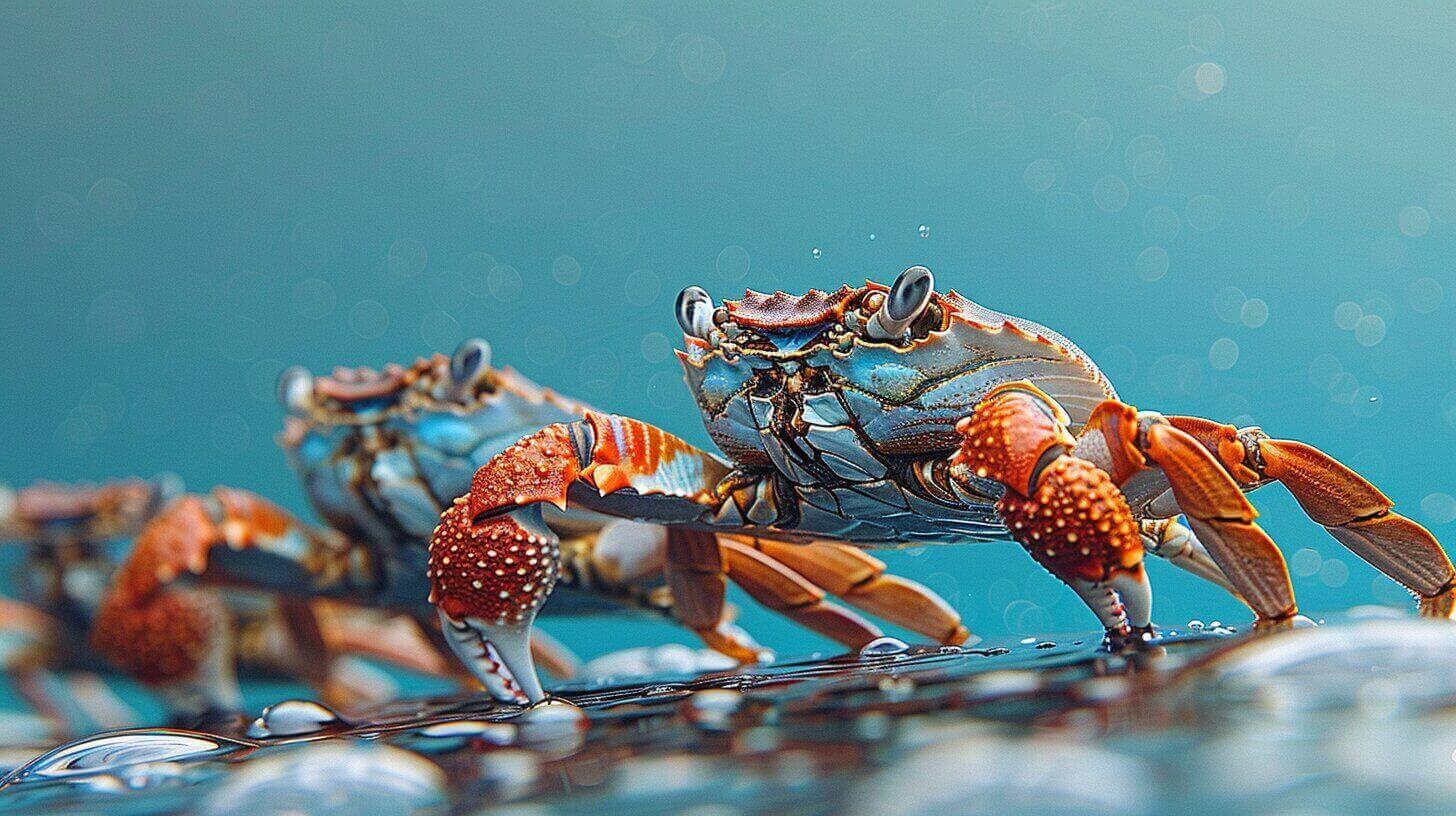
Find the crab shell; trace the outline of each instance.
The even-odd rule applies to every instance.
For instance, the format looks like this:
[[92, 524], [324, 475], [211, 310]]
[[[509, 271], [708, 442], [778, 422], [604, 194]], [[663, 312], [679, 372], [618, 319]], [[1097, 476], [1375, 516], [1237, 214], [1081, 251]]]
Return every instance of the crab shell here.
[[[1065, 407], [1074, 430], [1081, 428], [1097, 403], [1116, 396], [1113, 387], [1086, 354], [1061, 335], [1036, 323], [987, 309], [955, 293], [932, 292], [929, 301], [941, 315], [939, 325], [904, 342], [877, 341], [855, 327], [857, 306], [871, 292], [889, 293], [889, 287], [868, 280], [862, 288], [844, 287], [833, 293], [812, 290], [805, 295], [746, 293], [742, 300], [725, 302], [727, 322], [749, 328], [777, 349], [771, 352], [743, 350], [731, 354], [698, 337], [685, 333], [686, 351], [678, 352], [689, 385], [714, 443], [741, 466], [761, 466], [771, 463], [763, 441], [772, 417], [757, 416], [749, 392], [762, 371], [776, 366], [790, 371], [806, 365], [826, 372], [829, 390], [802, 396], [804, 420], [816, 424], [852, 426], [882, 454], [913, 456], [952, 450], [956, 445], [955, 424], [997, 385], [1020, 380], [1031, 381]], [[826, 346], [813, 340], [836, 323], [847, 327], [838, 346]]]

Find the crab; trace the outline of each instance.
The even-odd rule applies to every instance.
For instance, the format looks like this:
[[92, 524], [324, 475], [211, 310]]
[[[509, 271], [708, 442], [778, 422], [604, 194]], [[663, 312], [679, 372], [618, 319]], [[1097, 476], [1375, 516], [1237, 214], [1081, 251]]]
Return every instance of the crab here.
[[1194, 417], [1141, 412], [1120, 401], [1113, 386], [1087, 355], [1056, 331], [937, 290], [930, 270], [914, 265], [892, 282], [797, 294], [752, 292], [717, 306], [702, 288], [685, 288], [675, 307], [686, 349], [677, 353], [709, 435], [725, 456], [708, 453], [646, 422], [600, 412], [545, 428], [504, 450], [476, 473], [470, 490], [444, 512], [430, 546], [431, 596], [452, 642], [482, 683], [502, 700], [535, 701], [544, 695], [523, 645], [538, 610], [560, 577], [560, 549], [542, 509], [575, 507], [667, 526], [669, 559], [708, 576], [722, 569], [722, 555], [773, 558], [830, 587], [839, 576], [828, 559], [802, 564], [801, 556], [826, 542], [863, 547], [1012, 540], [1080, 597], [1104, 627], [1109, 649], [1139, 649], [1152, 638], [1152, 594], [1142, 559], [1149, 553], [1230, 590], [1253, 610], [1259, 630], [1291, 626], [1298, 612], [1284, 557], [1260, 527], [1245, 493], [1276, 480], [1289, 489], [1307, 514], [1344, 545], [1414, 593], [1423, 615], [1450, 617], [1456, 602], [1456, 569], [1429, 531], [1392, 510], [1392, 502], [1356, 473], [1313, 446]]
[[[36, 483], [17, 490], [0, 489], [0, 540], [24, 544], [27, 552], [14, 573], [18, 599], [0, 599], [0, 622], [27, 646], [15, 651], [5, 666], [23, 699], [59, 728], [68, 719], [64, 703], [51, 689], [42, 674], [61, 673], [67, 696], [89, 720], [108, 728], [136, 721], [136, 712], [111, 692], [106, 680], [116, 669], [87, 646], [87, 636], [98, 617], [101, 601], [128, 546], [154, 518], [174, 512], [183, 490], [180, 480], [170, 474], [147, 479], [119, 479], [99, 484]], [[292, 639], [288, 620], [299, 612], [285, 604], [231, 593], [207, 599], [225, 609], [231, 635], [239, 643], [238, 658], [247, 673], [274, 677], [310, 676], [300, 643]], [[361, 641], [373, 627], [360, 613], [329, 609], [318, 603], [311, 612], [328, 615], [326, 630], [336, 640], [348, 636]], [[363, 690], [343, 684], [342, 678], [329, 678], [324, 689], [345, 694]], [[345, 644], [340, 651], [356, 652]]]
[[[450, 354], [379, 368], [339, 368], [319, 378], [299, 367], [283, 372], [277, 393], [287, 413], [281, 443], [324, 527], [306, 523], [254, 493], [227, 487], [179, 499], [149, 523], [117, 575], [99, 613], [91, 641], [99, 651], [154, 686], [186, 692], [198, 709], [228, 709], [238, 697], [227, 663], [231, 634], [201, 586], [247, 587], [305, 599], [330, 599], [395, 617], [387, 639], [375, 628], [343, 640], [352, 648], [400, 665], [472, 679], [448, 654], [458, 645], [441, 634], [426, 575], [429, 538], [451, 498], [465, 492], [476, 469], [525, 434], [587, 416], [589, 409], [492, 362], [487, 342], [471, 338]], [[733, 622], [734, 609], [724, 601], [724, 574], [714, 561], [710, 572], [667, 558], [672, 538], [662, 527], [573, 510], [549, 518], [558, 557], [556, 574], [565, 591], [550, 611], [564, 613], [645, 612], [676, 618], [697, 633], [707, 645], [745, 664], [769, 654]], [[793, 554], [793, 566], [763, 552], [726, 557], [737, 565], [730, 576], [756, 600], [854, 649], [882, 636], [880, 627], [825, 597], [827, 592], [943, 642], [961, 642], [969, 636], [952, 607], [920, 585], [886, 573], [883, 563], [855, 549], [828, 544]], [[575, 657], [538, 632], [528, 646], [556, 677], [571, 676]], [[293, 621], [309, 644], [320, 671], [332, 664], [340, 637], [319, 637], [317, 624], [302, 614]], [[832, 563], [835, 582], [806, 578], [818, 562]]]

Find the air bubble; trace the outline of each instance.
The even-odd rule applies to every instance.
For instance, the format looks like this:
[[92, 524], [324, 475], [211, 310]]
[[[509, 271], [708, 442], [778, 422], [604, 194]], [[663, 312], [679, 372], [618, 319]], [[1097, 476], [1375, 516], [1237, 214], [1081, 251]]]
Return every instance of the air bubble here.
[[1309, 380], [1315, 387], [1326, 390], [1332, 387], [1336, 380], [1343, 370], [1341, 363], [1333, 356], [1327, 353], [1318, 355], [1311, 361], [1308, 371]]
[[1422, 313], [1434, 312], [1442, 304], [1444, 297], [1444, 289], [1439, 282], [1429, 277], [1421, 277], [1413, 281], [1407, 288], [1407, 301], [1414, 311]]
[[424, 271], [427, 262], [428, 253], [425, 246], [419, 241], [408, 238], [402, 238], [395, 241], [389, 248], [387, 258], [387, 270], [394, 276], [404, 278], [414, 277]]
[[1094, 202], [1098, 209], [1104, 212], [1113, 213], [1119, 212], [1127, 206], [1130, 196], [1129, 189], [1125, 181], [1118, 176], [1109, 174], [1102, 177], [1094, 184], [1092, 193]]
[[1209, 360], [1212, 367], [1219, 371], [1227, 371], [1235, 365], [1239, 357], [1240, 351], [1237, 342], [1230, 338], [1219, 338], [1212, 343], [1209, 350]]
[[716, 270], [721, 277], [727, 280], [734, 281], [739, 280], [747, 276], [751, 268], [751, 258], [746, 249], [737, 245], [730, 245], [721, 250], [716, 259]]
[[1216, 315], [1226, 323], [1240, 323], [1241, 312], [1247, 300], [1246, 295], [1236, 287], [1226, 286], [1221, 288], [1213, 296], [1213, 307]]
[[1224, 34], [1224, 30], [1220, 21], [1212, 15], [1204, 14], [1193, 19], [1188, 25], [1189, 45], [1196, 50], [1205, 54], [1214, 51], [1221, 44]]
[[1191, 229], [1202, 232], [1210, 232], [1217, 228], [1222, 216], [1222, 204], [1219, 199], [1211, 195], [1204, 194], [1192, 197], [1185, 207], [1185, 220]]
[[505, 264], [495, 264], [487, 274], [487, 289], [492, 297], [504, 302], [511, 302], [518, 298], [523, 288], [523, 280], [521, 274], [515, 267]]
[[1319, 571], [1319, 580], [1325, 585], [1332, 588], [1338, 588], [1343, 586], [1348, 582], [1349, 574], [1348, 565], [1342, 560], [1338, 558], [1324, 559]]
[[1074, 134], [1074, 148], [1078, 154], [1089, 157], [1100, 155], [1110, 148], [1113, 139], [1111, 127], [1107, 120], [1100, 118], [1093, 117], [1082, 120], [1078, 125]]
[[1287, 229], [1297, 228], [1308, 219], [1310, 212], [1310, 202], [1303, 190], [1293, 185], [1286, 184], [1277, 186], [1269, 193], [1266, 203], [1271, 219], [1277, 226]]
[[125, 182], [117, 178], [107, 177], [96, 181], [86, 193], [86, 205], [91, 214], [99, 222], [110, 227], [119, 227], [131, 221], [137, 211], [137, 197], [135, 191]]
[[1290, 560], [1290, 569], [1293, 574], [1302, 577], [1311, 577], [1319, 572], [1323, 559], [1318, 551], [1309, 547], [1303, 547], [1294, 553]]
[[553, 279], [562, 286], [572, 286], [579, 282], [582, 276], [582, 266], [576, 258], [570, 255], [561, 255], [553, 260], [551, 272]]
[[1135, 271], [1140, 279], [1150, 282], [1158, 281], [1165, 276], [1169, 269], [1169, 256], [1166, 250], [1159, 246], [1150, 246], [1141, 251], [1135, 261]]
[[1258, 298], [1253, 298], [1246, 301], [1240, 309], [1240, 321], [1249, 328], [1258, 328], [1263, 326], [1269, 318], [1269, 310], [1266, 302]]
[[1456, 498], [1444, 492], [1434, 492], [1423, 498], [1420, 504], [1421, 511], [1426, 520], [1433, 524], [1446, 524], [1456, 520]]
[[1364, 314], [1362, 307], [1353, 301], [1344, 301], [1335, 308], [1333, 315], [1335, 325], [1343, 331], [1353, 331]]
[[930, 236], [931, 230], [929, 226], [925, 224], [920, 224], [917, 231], [920, 238], [927, 238]]
[[1329, 389], [1331, 398], [1334, 402], [1345, 405], [1351, 405], [1359, 388], [1359, 382], [1351, 372], [1340, 372], [1335, 378]]
[[1384, 339], [1386, 332], [1386, 321], [1378, 315], [1368, 314], [1360, 318], [1356, 324], [1354, 330], [1356, 342], [1363, 346], [1372, 347], [1378, 344]]
[[[1023, 175], [1024, 182], [1028, 188], [1035, 192], [1044, 192], [1052, 188], [1056, 184], [1057, 172], [1056, 164], [1048, 159], [1038, 159], [1031, 162], [1026, 168]], [[928, 230], [922, 225], [922, 237], [926, 237]]]
[[1417, 205], [1411, 205], [1402, 209], [1398, 216], [1398, 224], [1400, 232], [1407, 237], [1422, 237], [1428, 232], [1431, 225], [1431, 217], [1429, 212], [1424, 208]]
[[1181, 221], [1176, 212], [1169, 207], [1162, 205], [1151, 207], [1145, 214], [1142, 223], [1144, 237], [1150, 242], [1164, 244], [1172, 242], [1181, 233]]
[[619, 34], [616, 38], [616, 47], [619, 57], [630, 64], [642, 65], [650, 61], [660, 47], [662, 36], [660, 28], [657, 23], [649, 19], [635, 18], [624, 21], [618, 30]]
[[367, 299], [355, 303], [349, 313], [349, 323], [351, 330], [360, 337], [367, 340], [375, 339], [383, 335], [388, 329], [390, 322], [389, 312], [383, 304], [375, 300]]
[[680, 36], [675, 42], [678, 66], [685, 78], [693, 84], [703, 86], [715, 83], [723, 76], [726, 66], [726, 53], [722, 45], [711, 36], [689, 34]]
[[1204, 62], [1196, 67], [1194, 73], [1194, 85], [1201, 92], [1208, 95], [1215, 95], [1224, 89], [1226, 80], [1226, 73], [1222, 66], [1213, 62]]
[[811, 256], [816, 260], [821, 259], [823, 254], [821, 249], [818, 247], [814, 247], [811, 251]]
[[650, 332], [643, 337], [640, 346], [642, 356], [648, 363], [658, 363], [667, 360], [672, 351], [672, 343], [665, 335], [659, 332]]

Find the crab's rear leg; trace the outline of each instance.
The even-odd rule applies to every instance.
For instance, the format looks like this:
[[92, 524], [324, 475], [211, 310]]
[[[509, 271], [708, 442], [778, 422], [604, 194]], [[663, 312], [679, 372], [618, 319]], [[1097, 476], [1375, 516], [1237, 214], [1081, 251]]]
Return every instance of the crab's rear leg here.
[[1167, 421], [1196, 439], [1243, 485], [1250, 488], [1269, 480], [1277, 480], [1292, 493], [1306, 513], [1346, 547], [1415, 594], [1423, 615], [1451, 618], [1456, 611], [1456, 568], [1432, 534], [1419, 524], [1393, 511], [1394, 503], [1358, 473], [1313, 446], [1296, 441], [1271, 439], [1256, 428], [1239, 429], [1196, 417], [1173, 416]]

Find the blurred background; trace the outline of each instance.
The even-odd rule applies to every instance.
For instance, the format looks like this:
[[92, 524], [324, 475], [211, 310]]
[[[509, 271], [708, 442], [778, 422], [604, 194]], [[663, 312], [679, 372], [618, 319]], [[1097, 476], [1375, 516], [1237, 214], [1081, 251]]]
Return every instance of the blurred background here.
[[[1456, 429], [1456, 272], [1455, 10], [1448, 3], [1250, 2], [835, 4], [620, 2], [505, 4], [376, 3], [81, 4], [51, 1], [0, 5], [0, 281], [1, 479], [16, 484], [174, 471], [195, 491], [221, 483], [256, 490], [307, 516], [304, 499], [276, 444], [275, 377], [283, 367], [404, 362], [478, 334], [493, 343], [496, 360], [571, 395], [707, 442], [671, 351], [678, 341], [671, 303], [683, 285], [701, 284], [717, 297], [891, 279], [910, 263], [930, 265], [942, 287], [1056, 328], [1086, 349], [1137, 407], [1210, 416], [1320, 445], [1362, 472], [1441, 538], [1456, 539], [1450, 453]], [[1095, 622], [1073, 595], [1010, 544], [890, 552], [891, 567], [938, 589], [982, 636], [1092, 630]], [[1254, 500], [1289, 558], [1301, 604], [1312, 613], [1364, 604], [1411, 605], [1403, 592], [1330, 539], [1276, 486]], [[1248, 619], [1227, 595], [1154, 563], [1158, 623]], [[600, 620], [550, 623], [549, 629], [587, 657], [619, 646], [692, 639], [667, 625]], [[799, 654], [830, 645], [749, 605], [742, 622], [780, 653]]]

